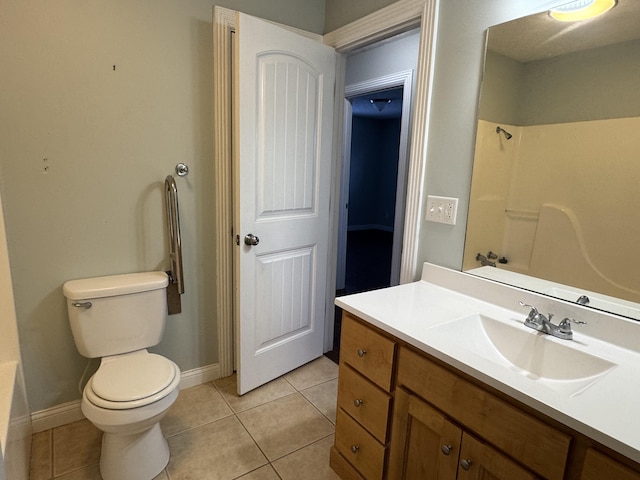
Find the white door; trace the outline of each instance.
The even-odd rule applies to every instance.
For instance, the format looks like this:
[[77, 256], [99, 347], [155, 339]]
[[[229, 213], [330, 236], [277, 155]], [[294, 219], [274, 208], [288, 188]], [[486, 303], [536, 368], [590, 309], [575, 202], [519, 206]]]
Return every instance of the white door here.
[[235, 210], [235, 232], [239, 241], [236, 251], [236, 311], [238, 366], [238, 393], [243, 394], [323, 354], [325, 305], [328, 259], [331, 161], [335, 67], [334, 49], [256, 18], [239, 13], [236, 19], [234, 102], [234, 140]]

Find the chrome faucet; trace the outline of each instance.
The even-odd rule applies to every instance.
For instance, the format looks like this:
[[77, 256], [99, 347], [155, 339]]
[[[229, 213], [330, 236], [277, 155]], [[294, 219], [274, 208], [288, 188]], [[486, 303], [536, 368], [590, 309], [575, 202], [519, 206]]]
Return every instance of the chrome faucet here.
[[573, 338], [573, 332], [571, 327], [571, 323], [582, 324], [587, 324], [585, 322], [566, 317], [557, 325], [552, 323], [553, 314], [549, 313], [548, 318], [538, 312], [537, 308], [519, 301], [520, 306], [529, 308], [530, 312], [525, 320], [524, 325], [537, 331], [554, 336], [561, 339], [572, 340]]
[[582, 305], [586, 305], [590, 303], [590, 301], [589, 297], [585, 295], [581, 295], [576, 301], [578, 304]]
[[[487, 266], [496, 267], [496, 263], [495, 262], [490, 260], [491, 256], [488, 257], [479, 253], [478, 253], [475, 258], [476, 260], [480, 262], [482, 266]], [[490, 255], [492, 252], [489, 252]]]

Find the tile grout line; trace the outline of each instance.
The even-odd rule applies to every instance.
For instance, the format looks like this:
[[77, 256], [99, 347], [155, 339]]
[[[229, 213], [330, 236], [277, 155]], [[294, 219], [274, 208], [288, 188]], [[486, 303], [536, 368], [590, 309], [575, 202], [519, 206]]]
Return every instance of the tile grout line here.
[[[234, 415], [247, 433], [253, 442], [263, 455], [272, 469], [276, 474], [280, 480], [283, 480], [273, 463], [295, 453], [316, 443], [321, 441], [330, 436], [335, 434], [335, 424], [319, 410], [319, 408], [312, 402], [294, 385], [283, 374], [282, 378], [294, 389], [294, 392], [288, 394], [268, 401], [250, 408], [241, 412], [236, 412], [231, 406], [217, 386], [214, 385], [231, 409]], [[321, 437], [288, 453], [272, 460], [268, 458], [266, 454], [252, 435], [239, 417], [238, 413], [244, 413], [263, 406], [289, 396], [297, 394], [301, 397], [328, 421], [333, 426], [333, 431], [327, 435]], [[333, 378], [305, 388], [305, 390], [335, 380], [335, 378]], [[247, 472], [235, 479], [237, 479], [251, 472]], [[264, 465], [258, 468], [262, 468], [266, 465]]]
[[[267, 463], [253, 470], [244, 473], [238, 477], [236, 479], [248, 474], [265, 466], [268, 465], [275, 471], [279, 479], [282, 479], [271, 463], [269, 459], [266, 454], [255, 439], [248, 430], [247, 428], [240, 418], [239, 418], [238, 414], [243, 412], [236, 412], [231, 405], [224, 396], [222, 392], [214, 382], [212, 382], [214, 386], [223, 399], [230, 409], [233, 415], [242, 427], [256, 447], [264, 457]], [[277, 399], [273, 399], [268, 402], [266, 402], [246, 410], [244, 411], [248, 411], [259, 406], [265, 405]]]
[[[335, 434], [335, 425], [334, 421], [324, 414], [316, 404], [305, 396], [304, 392], [308, 390], [328, 383], [336, 380], [337, 376], [312, 385], [307, 385], [303, 388], [299, 388], [291, 381], [287, 378], [287, 374], [277, 378], [283, 378], [288, 385], [292, 387], [293, 391], [280, 397], [269, 400], [242, 411], [236, 412], [231, 403], [226, 397], [224, 393], [218, 385], [213, 381], [208, 382], [222, 398], [223, 402], [228, 408], [230, 413], [214, 420], [184, 430], [165, 437], [167, 440], [190, 431], [228, 418], [234, 416], [256, 447], [264, 457], [267, 463], [254, 470], [243, 473], [245, 475], [268, 465], [276, 474], [278, 478], [282, 480], [282, 476], [277, 471], [273, 463], [312, 445], [325, 439], [331, 435]], [[282, 399], [294, 394], [298, 394], [333, 427], [332, 432], [277, 458], [272, 461], [267, 456], [256, 440], [251, 434], [240, 418], [240, 414]], [[55, 471], [56, 453], [54, 437], [55, 437], [54, 427], [48, 431], [49, 453], [48, 478], [54, 480], [83, 469], [92, 467], [97, 464], [93, 463], [67, 472], [62, 472], [58, 475]], [[167, 465], [159, 474], [163, 474], [168, 480], [172, 480]]]

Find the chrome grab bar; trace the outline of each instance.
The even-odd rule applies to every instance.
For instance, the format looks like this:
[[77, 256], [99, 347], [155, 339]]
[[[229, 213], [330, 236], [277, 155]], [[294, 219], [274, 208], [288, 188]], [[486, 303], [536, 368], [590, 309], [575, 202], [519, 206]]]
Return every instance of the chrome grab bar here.
[[169, 237], [170, 272], [168, 272], [170, 277], [170, 283], [177, 284], [177, 289], [179, 294], [184, 294], [184, 286], [182, 256], [181, 243], [180, 226], [177, 189], [175, 181], [172, 175], [168, 175], [165, 180], [165, 193], [167, 222]]

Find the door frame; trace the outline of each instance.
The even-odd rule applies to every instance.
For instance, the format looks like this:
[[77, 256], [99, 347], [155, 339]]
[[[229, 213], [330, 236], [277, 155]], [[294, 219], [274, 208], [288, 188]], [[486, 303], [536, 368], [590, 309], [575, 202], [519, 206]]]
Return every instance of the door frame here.
[[[334, 298], [337, 262], [337, 233], [339, 216], [336, 206], [340, 191], [340, 157], [342, 150], [342, 141], [346, 54], [368, 45], [421, 26], [419, 55], [416, 76], [416, 93], [412, 121], [412, 136], [409, 165], [400, 283], [413, 281], [417, 271], [418, 247], [418, 236], [422, 213], [422, 200], [430, 106], [431, 86], [435, 53], [438, 0], [400, 0], [390, 5], [335, 30], [321, 37], [324, 44], [334, 47], [339, 54], [337, 62], [334, 120], [334, 138], [332, 176], [333, 180], [330, 234], [328, 283], [325, 310], [325, 330], [324, 351], [331, 350], [333, 341]], [[214, 189], [215, 234], [214, 238], [215, 280], [214, 290], [218, 328], [218, 361], [221, 377], [232, 375], [234, 367], [234, 330], [233, 251], [235, 233], [232, 229], [233, 221], [233, 199], [231, 167], [232, 91], [232, 73], [228, 67], [231, 63], [233, 35], [235, 28], [235, 11], [214, 6], [213, 15], [213, 97]]]
[[340, 183], [338, 239], [336, 289], [342, 289], [345, 283], [348, 221], [348, 207], [351, 153], [352, 109], [351, 100], [356, 97], [390, 89], [403, 88], [400, 137], [398, 153], [398, 160], [392, 248], [391, 271], [389, 285], [398, 285], [400, 277], [400, 265], [402, 250], [402, 232], [404, 224], [406, 197], [408, 153], [410, 134], [410, 115], [412, 107], [412, 90], [413, 70], [405, 70], [345, 86], [344, 103], [344, 123], [343, 148]]

